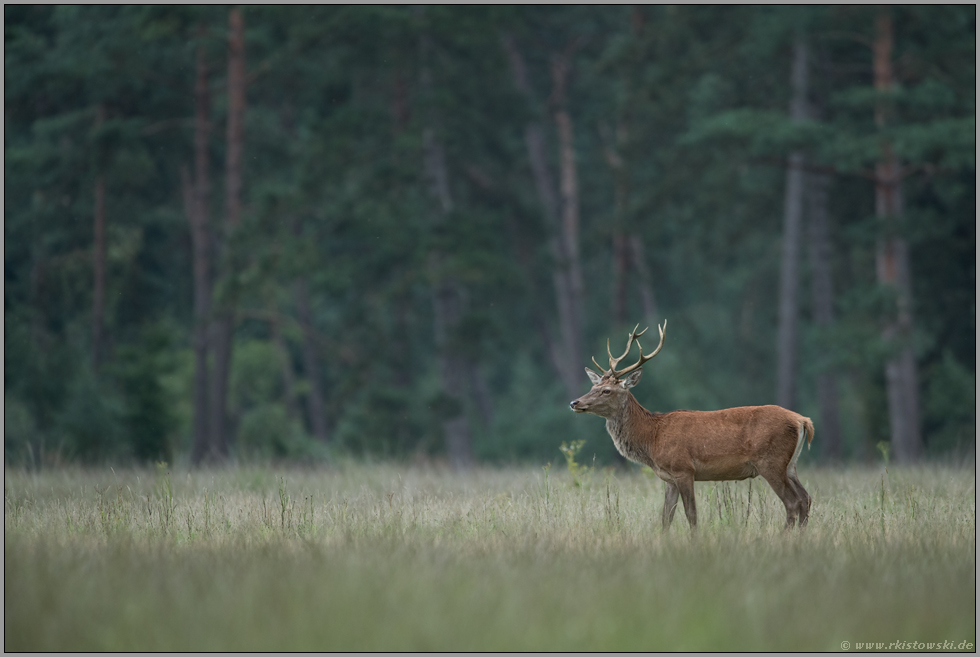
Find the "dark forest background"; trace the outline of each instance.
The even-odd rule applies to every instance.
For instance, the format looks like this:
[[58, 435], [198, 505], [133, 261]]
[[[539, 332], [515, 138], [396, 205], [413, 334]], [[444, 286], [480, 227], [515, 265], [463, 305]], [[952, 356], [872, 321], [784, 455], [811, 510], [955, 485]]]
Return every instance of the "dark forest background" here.
[[668, 320], [666, 345], [634, 392], [651, 411], [779, 403], [815, 419], [812, 458], [838, 462], [886, 457], [901, 462], [974, 453], [976, 332], [975, 6], [827, 7], [402, 7], [4, 6], [4, 427], [5, 463], [266, 460], [327, 460], [345, 455], [446, 461], [455, 465], [555, 460], [561, 441], [589, 440], [582, 455], [609, 464], [617, 457], [599, 418], [573, 416], [566, 404], [590, 387], [582, 367], [624, 347], [628, 330]]

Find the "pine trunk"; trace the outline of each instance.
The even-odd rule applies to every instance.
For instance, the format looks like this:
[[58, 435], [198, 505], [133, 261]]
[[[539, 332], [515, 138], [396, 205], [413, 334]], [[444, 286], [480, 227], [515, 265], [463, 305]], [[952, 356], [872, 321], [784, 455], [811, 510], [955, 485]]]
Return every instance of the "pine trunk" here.
[[[226, 153], [226, 220], [224, 240], [224, 259], [226, 266], [225, 277], [230, 275], [232, 256], [227, 251], [230, 247], [231, 238], [241, 221], [241, 203], [243, 138], [245, 102], [245, 57], [244, 24], [241, 12], [238, 8], [230, 10], [229, 16], [228, 79], [228, 111]], [[214, 325], [214, 362], [211, 416], [211, 444], [213, 457], [219, 459], [227, 457], [230, 439], [228, 427], [227, 399], [232, 351], [232, 337], [235, 323], [233, 299], [224, 299]]]
[[626, 323], [627, 287], [629, 264], [629, 249], [627, 236], [623, 232], [620, 226], [616, 226], [612, 237], [613, 273], [613, 278], [611, 300], [611, 315], [614, 326], [618, 327]]
[[[901, 167], [891, 143], [884, 139], [881, 145], [881, 156], [875, 168], [875, 210], [880, 223], [880, 236], [876, 248], [876, 273], [879, 284], [893, 291], [896, 304], [894, 315], [886, 320], [883, 336], [893, 353], [886, 362], [885, 369], [892, 451], [898, 463], [915, 462], [921, 456], [922, 444], [919, 423], [919, 409], [917, 367], [911, 343], [913, 324], [911, 304], [911, 277], [908, 247], [904, 238], [897, 234], [897, 220], [902, 213]], [[893, 89], [892, 51], [894, 38], [891, 17], [887, 10], [881, 10], [876, 21], [876, 37], [873, 50], [874, 85], [877, 92], [884, 94]], [[887, 126], [890, 116], [890, 103], [886, 97], [880, 97], [875, 110], [876, 125], [881, 129]]]
[[282, 333], [280, 320], [273, 307], [273, 312], [270, 316], [269, 322], [272, 338], [280, 357], [280, 365], [282, 373], [283, 393], [288, 417], [292, 420], [296, 420], [300, 418], [295, 389], [295, 376], [292, 359], [288, 345]]
[[[583, 383], [576, 356], [580, 350], [581, 334], [578, 306], [581, 302], [576, 300], [572, 263], [573, 255], [568, 246], [574, 242], [577, 254], [577, 182], [575, 178], [574, 150], [560, 150], [560, 154], [566, 156], [567, 161], [561, 164], [563, 188], [561, 197], [557, 191], [547, 155], [543, 124], [539, 121], [532, 121], [525, 127], [524, 136], [533, 178], [549, 237], [548, 244], [552, 259], [552, 277], [556, 301], [560, 339], [560, 346], [555, 349], [553, 341], [549, 346], [552, 362], [570, 398], [578, 397]], [[536, 105], [535, 96], [530, 86], [524, 61], [512, 37], [505, 35], [502, 42], [509, 59], [517, 88], [525, 97], [530, 106]], [[569, 148], [571, 145], [571, 118], [564, 122]], [[574, 204], [565, 202], [566, 195], [574, 199]], [[569, 228], [574, 228], [576, 234], [568, 235]], [[551, 334], [545, 326], [542, 332]]]
[[96, 179], [94, 190], [95, 202], [94, 213], [93, 284], [92, 341], [93, 359], [93, 369], [98, 370], [101, 364], [104, 338], [105, 289], [106, 281], [105, 190], [105, 178], [103, 174], [99, 174]]
[[[106, 272], [106, 250], [105, 177], [100, 171], [96, 177], [94, 188], [93, 247], [93, 300], [92, 323], [92, 355], [93, 369], [98, 371], [103, 356]], [[96, 131], [100, 129], [105, 119], [105, 107], [101, 103], [96, 110]]]
[[[624, 122], [620, 121], [615, 138], [619, 148], [613, 145], [614, 137], [604, 125], [600, 124], [600, 135], [604, 142], [604, 154], [615, 181], [615, 197], [613, 237], [613, 275], [611, 315], [615, 326], [625, 325], [628, 320], [627, 313], [629, 280], [634, 280], [640, 294], [643, 324], [652, 325], [657, 323], [657, 313], [650, 272], [645, 259], [642, 237], [636, 233], [630, 233], [627, 229], [627, 220], [629, 189], [627, 162], [622, 153], [628, 132]], [[634, 26], [639, 15], [634, 11]]]
[[[185, 170], [181, 171], [185, 200], [185, 210], [190, 226], [193, 260], [194, 316], [193, 346], [195, 358], [193, 401], [194, 406], [192, 459], [195, 464], [200, 463], [211, 451], [209, 427], [209, 343], [208, 328], [211, 310], [210, 232], [208, 226], [208, 202], [210, 194], [209, 165], [210, 115], [210, 95], [207, 64], [204, 47], [198, 46], [196, 61], [194, 161], [195, 159], [195, 181], [191, 180], [190, 174]], [[199, 37], [204, 37], [204, 28], [199, 29]]]
[[[472, 433], [465, 411], [465, 397], [474, 364], [461, 351], [456, 335], [463, 312], [464, 292], [461, 285], [446, 268], [445, 257], [440, 245], [436, 244], [429, 249], [428, 264], [433, 311], [433, 327], [442, 394], [443, 432], [450, 465], [456, 469], [466, 469], [473, 465]], [[426, 125], [423, 130], [423, 168], [429, 183], [434, 207], [432, 226], [438, 231], [438, 226], [452, 220], [453, 204], [443, 146], [437, 137], [433, 126], [439, 123], [430, 105], [426, 110]], [[421, 41], [422, 60], [421, 85], [423, 95], [429, 99], [433, 92], [432, 74], [427, 62], [430, 45], [427, 36], [423, 34]]]
[[301, 277], [295, 284], [295, 292], [297, 307], [297, 311], [303, 334], [303, 363], [309, 385], [307, 396], [307, 410], [311, 427], [315, 438], [320, 441], [325, 443], [329, 441], [329, 434], [327, 426], [324, 399], [324, 394], [317, 352], [316, 337], [310, 303], [308, 285], [305, 278]]
[[630, 263], [635, 272], [640, 294], [645, 323], [650, 326], [659, 323], [659, 317], [653, 287], [651, 274], [646, 262], [643, 241], [639, 234], [629, 235]]
[[[457, 328], [462, 315], [463, 298], [461, 287], [445, 269], [445, 255], [436, 247], [429, 252], [429, 271], [432, 297], [434, 331], [442, 393], [447, 402], [444, 406], [443, 430], [450, 463], [456, 469], [470, 467], [473, 461], [471, 431], [465, 413], [465, 392], [468, 387], [469, 370], [474, 366], [460, 352], [452, 337]], [[435, 224], [439, 224], [449, 220], [453, 208], [444, 153], [431, 127], [426, 127], [423, 136], [425, 170], [430, 182], [432, 195], [437, 204]]]
[[[834, 322], [834, 303], [832, 279], [831, 244], [829, 234], [828, 190], [830, 183], [830, 175], [823, 173], [807, 174], [808, 210], [808, 237], [811, 268], [811, 284], [813, 321], [822, 334], [826, 335]], [[842, 440], [839, 415], [837, 376], [833, 368], [822, 367], [817, 374], [817, 389], [820, 418], [821, 443], [828, 460], [837, 461], [842, 457]]]
[[[804, 153], [796, 151], [790, 154], [786, 181], [779, 300], [777, 350], [777, 379], [776, 402], [779, 406], [793, 410], [797, 405], [796, 390], [798, 370], [798, 337], [799, 315], [798, 283], [799, 277], [799, 257], [804, 199]], [[807, 113], [807, 46], [801, 37], [794, 42], [791, 78], [792, 97], [790, 107], [791, 122], [797, 123], [805, 121]]]
[[562, 265], [568, 285], [568, 312], [571, 320], [562, 326], [569, 367], [573, 372], [579, 368], [574, 365], [584, 358], [582, 328], [584, 317], [583, 299], [584, 295], [584, 286], [579, 255], [579, 198], [573, 124], [565, 103], [566, 90], [570, 74], [570, 52], [568, 52], [553, 59], [552, 66], [554, 120], [557, 130], [559, 145], [561, 224], [561, 240], [565, 259]]

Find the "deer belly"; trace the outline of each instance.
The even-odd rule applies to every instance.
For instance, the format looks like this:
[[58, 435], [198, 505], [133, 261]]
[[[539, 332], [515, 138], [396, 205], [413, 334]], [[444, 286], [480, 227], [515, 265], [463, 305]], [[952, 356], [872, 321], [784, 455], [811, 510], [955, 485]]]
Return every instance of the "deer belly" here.
[[758, 476], [758, 471], [753, 463], [734, 459], [723, 459], [710, 462], [702, 462], [694, 461], [695, 473], [694, 479], [698, 481], [718, 481], [741, 480]]

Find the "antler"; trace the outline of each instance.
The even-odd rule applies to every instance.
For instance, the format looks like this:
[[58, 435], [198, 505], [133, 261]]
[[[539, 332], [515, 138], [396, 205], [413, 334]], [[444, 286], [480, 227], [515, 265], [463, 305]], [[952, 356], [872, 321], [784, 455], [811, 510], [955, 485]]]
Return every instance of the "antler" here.
[[[665, 338], [666, 320], [665, 320], [662, 328], [658, 326], [660, 334], [660, 341], [658, 346], [654, 352], [648, 356], [643, 355], [642, 345], [640, 345], [638, 338], [645, 334], [649, 327], [646, 328], [642, 331], [637, 332], [638, 325], [630, 332], [626, 349], [620, 357], [614, 357], [611, 352], [609, 341], [607, 338], [607, 351], [609, 358], [609, 369], [602, 368], [593, 356], [592, 360], [603, 376], [611, 373], [613, 377], [620, 378], [624, 375], [636, 370], [659, 353], [663, 346]], [[629, 354], [634, 340], [640, 348], [640, 358], [638, 362], [622, 370], [618, 371], [614, 368]]]
[[[620, 378], [624, 375], [634, 371], [657, 355], [662, 348], [665, 340], [666, 318], [662, 327], [657, 326], [660, 333], [660, 341], [658, 346], [654, 352], [647, 356], [643, 355], [642, 345], [640, 345], [638, 338], [644, 334], [648, 329], [648, 327], [637, 333], [638, 323], [629, 336], [627, 346], [622, 356], [617, 358], [613, 357], [610, 348], [608, 338], [607, 341], [607, 352], [609, 356], [609, 369], [607, 370], [600, 366], [593, 356], [593, 362], [603, 375], [612, 374], [613, 377]], [[631, 348], [634, 340], [640, 348], [640, 357], [638, 362], [622, 370], [617, 371], [615, 368], [621, 360], [627, 356]]]
[[[649, 356], [644, 356], [642, 347], [637, 340], [640, 351], [638, 362], [620, 371], [611, 370], [615, 377], [619, 378], [640, 368], [647, 362], [657, 355], [663, 347], [665, 339], [666, 319], [665, 319], [662, 327], [658, 326], [660, 336], [660, 340], [657, 348]], [[643, 333], [636, 335], [631, 334], [631, 342], [634, 337], [638, 337]]]
[[603, 375], [613, 371], [615, 376], [615, 367], [621, 360], [627, 356], [631, 348], [633, 341], [644, 334], [647, 328], [637, 334], [638, 323], [629, 336], [627, 347], [623, 355], [617, 358], [612, 356], [609, 340], [607, 338], [607, 351], [609, 358], [609, 362], [610, 366], [608, 370], [601, 367], [593, 356], [593, 362]]

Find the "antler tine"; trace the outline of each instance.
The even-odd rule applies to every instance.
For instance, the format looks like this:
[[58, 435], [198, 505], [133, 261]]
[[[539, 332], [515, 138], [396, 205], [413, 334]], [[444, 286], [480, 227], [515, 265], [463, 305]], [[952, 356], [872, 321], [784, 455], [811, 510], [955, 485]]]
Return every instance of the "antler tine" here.
[[637, 333], [638, 323], [633, 330], [629, 333], [627, 346], [625, 351], [620, 357], [616, 358], [613, 357], [609, 346], [609, 341], [607, 338], [607, 352], [609, 356], [610, 371], [615, 373], [615, 366], [628, 355], [631, 349], [633, 342], [647, 331], [649, 327]]
[[608, 371], [598, 364], [598, 363], [593, 356], [592, 360], [601, 374], [605, 375]]
[[660, 340], [657, 348], [648, 356], [644, 356], [642, 348], [637, 339], [637, 343], [640, 348], [640, 354], [638, 362], [620, 371], [613, 372], [617, 379], [640, 368], [647, 362], [657, 355], [664, 346], [665, 338], [666, 318], [662, 327], [658, 326], [660, 336]]

